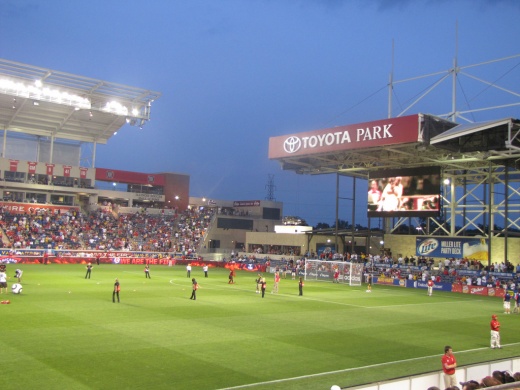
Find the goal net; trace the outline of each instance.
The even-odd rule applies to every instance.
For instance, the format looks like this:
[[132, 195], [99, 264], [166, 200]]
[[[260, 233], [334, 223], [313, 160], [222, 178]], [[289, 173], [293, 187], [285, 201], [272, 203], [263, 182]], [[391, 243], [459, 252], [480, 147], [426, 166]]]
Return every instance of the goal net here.
[[355, 263], [336, 261], [306, 260], [305, 263], [305, 280], [328, 281], [334, 281], [334, 274], [339, 271], [338, 283], [347, 284], [347, 283], [352, 286], [359, 286], [362, 284], [363, 268], [363, 263]]

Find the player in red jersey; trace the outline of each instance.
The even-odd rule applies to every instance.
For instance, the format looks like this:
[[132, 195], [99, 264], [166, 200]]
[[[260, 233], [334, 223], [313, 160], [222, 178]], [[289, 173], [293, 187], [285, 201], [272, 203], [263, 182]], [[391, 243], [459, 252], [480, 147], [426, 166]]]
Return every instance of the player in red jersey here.
[[490, 323], [491, 333], [491, 348], [494, 349], [496, 348], [501, 349], [500, 336], [500, 323], [497, 318], [496, 314], [492, 314], [492, 319]]
[[441, 359], [444, 376], [445, 389], [453, 386], [458, 386], [455, 374], [456, 372], [457, 363], [451, 347], [451, 346], [445, 346], [445, 353]]
[[429, 279], [427, 284], [428, 286], [428, 295], [431, 296], [432, 296], [433, 288], [434, 284], [433, 279]]

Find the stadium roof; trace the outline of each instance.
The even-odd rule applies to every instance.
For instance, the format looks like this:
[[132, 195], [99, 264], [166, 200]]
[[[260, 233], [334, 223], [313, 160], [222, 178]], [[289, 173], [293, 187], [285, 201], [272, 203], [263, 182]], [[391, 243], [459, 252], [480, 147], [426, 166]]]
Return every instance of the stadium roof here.
[[[408, 121], [406, 127], [410, 132], [410, 138], [405, 142], [383, 143], [373, 146], [364, 145], [361, 141], [355, 147], [353, 142], [341, 149], [323, 151], [319, 153], [303, 153], [300, 148], [299, 153], [287, 153], [283, 151], [271, 158], [278, 160], [284, 170], [291, 170], [301, 174], [316, 174], [337, 173], [348, 176], [368, 178], [370, 172], [385, 169], [436, 166], [441, 166], [446, 173], [455, 173], [459, 171], [488, 169], [490, 164], [497, 166], [508, 166], [517, 170], [514, 175], [520, 177], [520, 120], [509, 118], [481, 123], [458, 124], [428, 114], [418, 114], [420, 119], [418, 128], [416, 122]], [[272, 143], [282, 143], [284, 139], [309, 137], [309, 132], [273, 139]], [[367, 123], [345, 126], [348, 131], [366, 128]], [[343, 128], [329, 129], [334, 132], [343, 131]]]
[[105, 144], [111, 136], [126, 124], [142, 127], [150, 118], [151, 103], [162, 95], [158, 92], [104, 81], [33, 66], [16, 62], [0, 59], [0, 130], [4, 130], [37, 136], [58, 138], [76, 141]]

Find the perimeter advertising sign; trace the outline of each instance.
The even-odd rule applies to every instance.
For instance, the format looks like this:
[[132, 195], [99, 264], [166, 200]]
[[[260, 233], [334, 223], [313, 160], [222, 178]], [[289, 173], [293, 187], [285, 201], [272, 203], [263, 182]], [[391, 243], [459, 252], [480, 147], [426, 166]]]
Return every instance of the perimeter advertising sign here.
[[312, 131], [269, 138], [269, 158], [273, 159], [338, 151], [376, 147], [416, 142], [420, 139], [420, 115], [411, 115], [406, 117], [390, 118], [376, 121]]
[[416, 255], [421, 256], [439, 258], [468, 258], [483, 261], [488, 261], [488, 240], [481, 238], [452, 238], [416, 237]]

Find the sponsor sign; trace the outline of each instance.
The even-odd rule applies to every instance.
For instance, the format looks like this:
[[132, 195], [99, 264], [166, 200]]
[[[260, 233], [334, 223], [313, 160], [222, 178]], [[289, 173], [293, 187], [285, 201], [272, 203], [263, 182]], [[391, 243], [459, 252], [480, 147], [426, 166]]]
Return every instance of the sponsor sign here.
[[102, 168], [96, 168], [95, 175], [95, 180], [106, 181], [113, 181], [122, 183], [135, 184], [151, 184], [159, 186], [164, 186], [165, 182], [164, 175], [160, 174], [151, 174], [127, 171], [118, 170]]
[[[0, 256], [11, 256], [13, 255], [13, 253], [17, 256], [43, 256], [44, 250], [39, 250], [19, 249], [14, 250], [12, 249], [1, 249], [0, 252]], [[2, 261], [3, 261], [3, 257], [2, 257]]]
[[353, 149], [377, 147], [418, 141], [420, 132], [419, 115], [412, 115], [402, 117], [385, 119], [376, 121], [312, 131], [283, 136], [269, 138], [269, 158], [271, 159], [347, 150]]
[[69, 206], [62, 206], [42, 204], [33, 204], [9, 202], [0, 202], [0, 206], [11, 213], [16, 214], [37, 214], [41, 212], [50, 212], [54, 214], [59, 213], [57, 212], [64, 213], [71, 211], [79, 211], [79, 207]]
[[19, 262], [19, 259], [11, 256], [6, 256], [2, 254], [2, 255], [0, 258], [0, 263], [5, 264], [15, 264]]
[[416, 255], [419, 256], [446, 258], [464, 258], [466, 257], [470, 259], [487, 261], [488, 255], [488, 248], [487, 239], [477, 238], [466, 238], [426, 237], [418, 236], [416, 239]]
[[249, 201], [234, 201], [233, 203], [233, 207], [247, 207], [256, 206], [254, 207], [260, 206], [261, 202], [258, 200], [253, 200]]
[[141, 193], [136, 193], [135, 196], [136, 199], [141, 200], [159, 201], [163, 201], [164, 199], [164, 195], [155, 194]]

